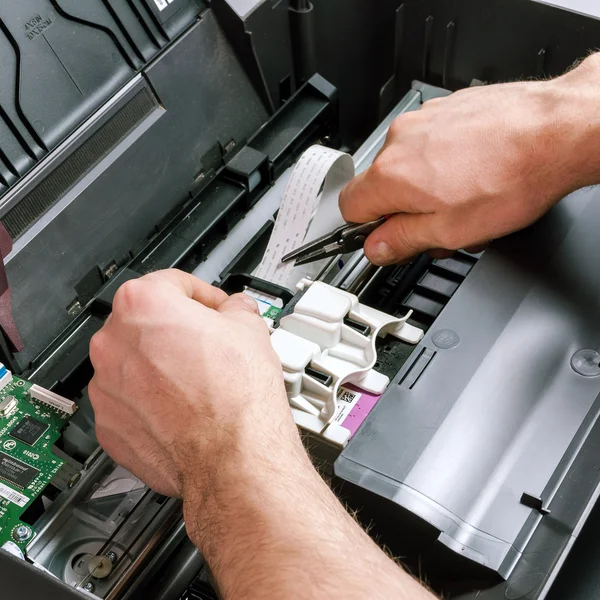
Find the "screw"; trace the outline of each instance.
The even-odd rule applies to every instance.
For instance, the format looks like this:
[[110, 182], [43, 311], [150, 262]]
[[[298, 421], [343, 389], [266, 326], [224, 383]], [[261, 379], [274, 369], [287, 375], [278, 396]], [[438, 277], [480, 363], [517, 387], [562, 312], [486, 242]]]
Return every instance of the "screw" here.
[[76, 472], [71, 478], [68, 482], [68, 487], [71, 488], [74, 486], [81, 477], [81, 473], [80, 472]]
[[94, 584], [91, 582], [87, 582], [83, 587], [84, 590], [89, 592], [92, 593], [94, 592], [95, 588]]
[[68, 315], [71, 317], [74, 317], [78, 315], [82, 310], [82, 306], [79, 300], [74, 300], [67, 308]]
[[106, 554], [106, 558], [111, 561], [110, 562], [114, 564], [117, 562], [118, 558], [115, 552], [111, 551], [110, 551]]
[[30, 538], [32, 534], [31, 530], [28, 526], [21, 525], [16, 528], [14, 532], [14, 538], [18, 541], [22, 542]]
[[106, 280], [110, 279], [118, 270], [118, 264], [114, 261], [112, 261], [103, 271], [103, 275], [105, 279]]

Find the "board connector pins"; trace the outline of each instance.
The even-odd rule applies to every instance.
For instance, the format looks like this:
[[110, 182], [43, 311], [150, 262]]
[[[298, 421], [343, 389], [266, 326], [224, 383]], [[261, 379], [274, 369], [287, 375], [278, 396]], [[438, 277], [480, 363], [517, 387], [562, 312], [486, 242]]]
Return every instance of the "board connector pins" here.
[[29, 391], [31, 397], [39, 401], [56, 409], [71, 415], [75, 414], [76, 407], [75, 403], [55, 393], [45, 389], [33, 383]]
[[4, 364], [0, 363], [0, 390], [4, 389], [8, 385], [12, 382], [12, 373], [8, 370]]

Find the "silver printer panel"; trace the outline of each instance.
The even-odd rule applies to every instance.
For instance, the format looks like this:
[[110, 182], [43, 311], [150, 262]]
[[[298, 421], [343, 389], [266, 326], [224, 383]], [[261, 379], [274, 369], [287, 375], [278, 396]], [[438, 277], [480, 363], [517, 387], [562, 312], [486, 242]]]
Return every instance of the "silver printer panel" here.
[[[509, 578], [542, 520], [560, 519], [566, 533], [561, 552], [567, 553], [578, 517], [583, 518], [596, 496], [599, 483], [596, 472], [590, 472], [586, 485], [574, 485], [566, 492], [561, 488], [577, 460], [582, 458], [582, 445], [591, 439], [591, 429], [599, 414], [600, 371], [598, 301], [600, 294], [600, 275], [595, 263], [600, 253], [600, 203], [598, 190], [590, 189], [574, 193], [534, 227], [504, 240], [485, 253], [462, 284], [335, 465], [336, 475], [393, 502], [432, 525], [439, 533], [439, 541], [459, 555]], [[567, 493], [573, 500], [569, 517], [553, 512], [553, 501]]]

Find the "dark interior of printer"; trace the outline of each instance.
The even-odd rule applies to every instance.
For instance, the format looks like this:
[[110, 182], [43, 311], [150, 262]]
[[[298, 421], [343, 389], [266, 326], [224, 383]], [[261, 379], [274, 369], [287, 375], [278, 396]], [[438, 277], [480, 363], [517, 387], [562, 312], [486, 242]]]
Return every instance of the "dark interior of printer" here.
[[[12, 316], [0, 313], [0, 361], [15, 375], [75, 401], [79, 408], [55, 445], [55, 452], [66, 464], [20, 518], [36, 531], [23, 560], [0, 552], [0, 595], [4, 598], [76, 599], [82, 591], [107, 599], [195, 600], [217, 598], [208, 566], [186, 536], [179, 500], [160, 497], [111, 461], [96, 442], [93, 413], [86, 389], [93, 373], [88, 353], [89, 340], [103, 325], [119, 285], [150, 272], [173, 267], [194, 273], [225, 243], [231, 243], [230, 232], [254, 210], [307, 148], [318, 143], [369, 161], [369, 142], [382, 144], [388, 116], [416, 109], [425, 101], [466, 87], [559, 75], [600, 44], [600, 19], [528, 0], [89, 0], [0, 0], [0, 221], [12, 240], [12, 253], [1, 249], [12, 302]], [[548, 523], [547, 538], [530, 536], [513, 544], [515, 554], [498, 568], [439, 544], [440, 529], [395, 502], [391, 493], [385, 498], [344, 474], [358, 461], [350, 446], [342, 452], [308, 434], [305, 442], [324, 477], [376, 540], [445, 598], [548, 600], [598, 598], [598, 550], [593, 548], [600, 516], [593, 508], [600, 458], [581, 451], [568, 476], [581, 503], [567, 519], [557, 510], [539, 518]], [[361, 261], [333, 261], [318, 278], [358, 297], [361, 303], [400, 318], [412, 309], [410, 323], [430, 333], [484, 256], [463, 251], [443, 260], [423, 255], [406, 265], [378, 268]], [[253, 283], [252, 273], [264, 254], [274, 223], [267, 218], [210, 281], [232, 294]], [[399, 386], [418, 357], [413, 346], [390, 336], [377, 340], [377, 369]], [[112, 543], [127, 551], [99, 577], [103, 565]], [[526, 234], [498, 250], [507, 254], [531, 242]], [[591, 428], [584, 447], [593, 448], [600, 432]], [[23, 343], [15, 345], [11, 317]]]

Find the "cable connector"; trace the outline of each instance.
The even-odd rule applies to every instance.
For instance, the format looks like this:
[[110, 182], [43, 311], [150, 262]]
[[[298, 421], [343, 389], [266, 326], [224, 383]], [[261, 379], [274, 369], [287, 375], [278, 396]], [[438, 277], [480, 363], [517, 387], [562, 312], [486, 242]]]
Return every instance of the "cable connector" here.
[[31, 397], [45, 404], [70, 415], [74, 414], [77, 408], [75, 403], [55, 393], [45, 389], [34, 383], [29, 390]]
[[0, 363], [0, 391], [12, 382], [13, 376], [12, 378], [12, 373], [8, 370], [4, 364]]

